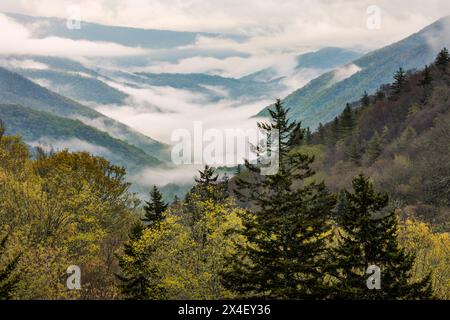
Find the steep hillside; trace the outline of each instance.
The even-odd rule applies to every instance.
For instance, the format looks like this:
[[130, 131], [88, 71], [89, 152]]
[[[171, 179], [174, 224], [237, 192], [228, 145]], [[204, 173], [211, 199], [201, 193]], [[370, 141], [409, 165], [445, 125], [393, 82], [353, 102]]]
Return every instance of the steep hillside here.
[[123, 140], [141, 149], [150, 155], [163, 158], [167, 156], [166, 152], [167, 146], [141, 134], [122, 124], [74, 101], [64, 97], [38, 85], [20, 75], [9, 71], [0, 67], [0, 97], [3, 104], [15, 104], [25, 106], [35, 110], [48, 112], [60, 117], [75, 119], [79, 119], [86, 124], [107, 132], [116, 138]]
[[446, 59], [436, 61], [447, 61], [439, 66], [435, 64], [423, 71], [417, 72], [386, 86], [377, 95], [365, 97], [356, 108], [346, 107], [343, 113], [332, 122], [319, 128], [318, 132], [307, 136], [300, 149], [308, 153], [316, 154], [316, 165], [317, 177], [324, 180], [335, 191], [349, 187], [353, 177], [361, 172], [373, 178], [380, 189], [391, 194], [393, 204], [407, 214], [413, 214], [433, 223], [439, 228], [450, 229], [450, 143], [450, 57], [447, 52], [442, 51]]
[[[292, 70], [292, 76], [298, 75], [305, 79], [310, 74], [312, 76], [316, 75], [316, 77], [326, 72], [344, 65], [360, 57], [362, 54], [356, 51], [342, 48], [327, 47], [316, 51], [304, 53], [296, 57], [296, 65], [294, 70]], [[241, 78], [241, 80], [249, 80], [261, 82], [267, 82], [282, 78], [276, 70], [272, 68], [267, 68]], [[314, 70], [317, 72], [310, 72]], [[312, 80], [313, 78], [308, 78]]]
[[7, 134], [14, 135], [18, 134], [22, 136], [25, 142], [32, 146], [42, 146], [50, 148], [62, 149], [66, 146], [75, 151], [88, 151], [96, 155], [102, 156], [117, 164], [127, 167], [131, 171], [147, 166], [155, 166], [163, 164], [160, 160], [125, 142], [114, 138], [108, 134], [86, 125], [80, 121], [59, 117], [44, 111], [39, 111], [17, 105], [12, 105], [0, 104], [0, 118], [6, 124]]
[[85, 103], [102, 104], [123, 104], [128, 95], [113, 88], [101, 81], [89, 75], [80, 73], [71, 73], [62, 71], [44, 70], [31, 70], [15, 69], [14, 71], [29, 79], [46, 87], [57, 93], [74, 100]]
[[[354, 61], [348, 66], [327, 73], [312, 81], [304, 87], [292, 93], [283, 100], [285, 106], [291, 109], [291, 113], [294, 119], [302, 121], [304, 125], [316, 129], [320, 122], [325, 123], [331, 120], [342, 112], [346, 103], [358, 100], [364, 92], [374, 93], [382, 84], [390, 82], [395, 71], [401, 67], [406, 70], [423, 68], [427, 64], [432, 63], [436, 55], [442, 47], [450, 47], [450, 17], [445, 17], [417, 33], [399, 42], [368, 54]], [[267, 116], [267, 109], [264, 109], [258, 116]]]

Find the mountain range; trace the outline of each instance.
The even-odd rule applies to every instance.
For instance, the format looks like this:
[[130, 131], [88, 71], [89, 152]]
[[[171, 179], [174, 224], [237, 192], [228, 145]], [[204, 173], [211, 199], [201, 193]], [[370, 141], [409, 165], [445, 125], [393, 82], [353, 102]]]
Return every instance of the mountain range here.
[[[391, 82], [395, 72], [401, 67], [405, 70], [419, 69], [433, 62], [438, 52], [444, 47], [450, 47], [450, 17], [445, 17], [405, 39], [391, 45], [369, 53], [338, 69], [328, 72], [313, 80], [303, 87], [293, 92], [283, 99], [284, 105], [290, 109], [291, 118], [302, 121], [303, 125], [314, 129], [318, 127], [319, 123], [326, 123], [332, 120], [342, 112], [346, 104], [359, 100], [365, 91], [370, 94], [375, 92], [382, 85]], [[257, 116], [267, 116], [268, 112], [266, 107]]]

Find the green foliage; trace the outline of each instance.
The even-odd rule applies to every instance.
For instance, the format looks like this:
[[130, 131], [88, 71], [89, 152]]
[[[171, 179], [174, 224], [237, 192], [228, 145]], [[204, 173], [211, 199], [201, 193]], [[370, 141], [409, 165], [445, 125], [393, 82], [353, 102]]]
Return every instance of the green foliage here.
[[392, 85], [391, 86], [393, 93], [397, 95], [400, 94], [406, 82], [407, 77], [405, 71], [402, 69], [404, 68], [399, 68], [399, 70], [395, 73], [394, 77], [394, 81]]
[[[17, 264], [17, 271], [20, 275], [20, 279], [13, 294], [12, 299], [69, 299], [73, 298], [96, 299], [111, 299], [118, 296], [113, 273], [118, 268], [116, 259], [112, 259], [115, 252], [126, 238], [129, 227], [137, 219], [133, 213], [137, 200], [128, 192], [129, 184], [124, 181], [125, 169], [112, 165], [104, 159], [92, 156], [86, 153], [70, 153], [66, 151], [31, 159], [27, 146], [17, 137], [4, 136], [0, 141], [0, 227], [10, 235], [8, 239], [8, 254], [12, 257], [22, 254]], [[69, 291], [65, 286], [66, 269], [73, 264], [80, 266], [82, 270], [82, 290]]]
[[[128, 241], [124, 244], [123, 253], [118, 255], [119, 266], [121, 269], [121, 274], [116, 275], [119, 281], [119, 287], [124, 298], [134, 300], [144, 300], [163, 299], [165, 294], [165, 290], [159, 283], [161, 279], [158, 270], [154, 267], [149, 269], [147, 265], [149, 260], [157, 249], [155, 246], [147, 245], [144, 249], [139, 245], [143, 236], [145, 228], [141, 223], [137, 223], [131, 230]], [[160, 224], [149, 226], [153, 230], [157, 230]]]
[[[347, 299], [431, 299], [431, 293], [430, 274], [416, 283], [411, 283], [414, 256], [406, 253], [399, 245], [397, 237], [398, 228], [396, 214], [392, 211], [386, 213], [385, 209], [388, 204], [388, 198], [387, 194], [376, 193], [371, 182], [361, 174], [353, 180], [353, 193], [345, 191], [345, 195], [342, 199], [337, 211], [337, 220], [340, 228], [337, 247], [333, 250], [336, 257], [336, 265], [333, 265], [333, 271], [337, 280], [335, 284], [335, 297]], [[368, 290], [366, 283], [366, 269], [373, 264], [381, 269], [381, 290]]]
[[243, 216], [244, 228], [241, 234], [249, 241], [240, 247], [236, 254], [231, 257], [232, 269], [225, 274], [226, 286], [244, 297], [285, 299], [320, 298], [324, 293], [324, 274], [326, 243], [331, 227], [329, 216], [335, 202], [334, 196], [328, 193], [324, 184], [313, 182], [307, 185], [299, 186], [303, 180], [313, 175], [310, 165], [315, 158], [296, 152], [291, 152], [291, 142], [292, 132], [298, 128], [299, 124], [288, 121], [287, 114], [280, 101], [276, 102], [275, 109], [270, 111], [272, 119], [270, 123], [260, 123], [259, 127], [264, 129], [269, 135], [275, 130], [279, 130], [279, 142], [276, 153], [280, 155], [280, 166], [277, 174], [262, 177], [259, 167], [246, 162], [246, 168], [255, 175], [251, 180], [237, 180], [237, 193], [241, 201], [248, 203], [250, 210]]
[[0, 104], [0, 117], [8, 124], [7, 131], [8, 134], [20, 134], [24, 140], [33, 143], [38, 142], [42, 137], [46, 137], [50, 140], [61, 141], [76, 139], [78, 141], [88, 143], [98, 150], [99, 155], [105, 156], [117, 163], [124, 165], [131, 170], [139, 168], [143, 166], [154, 166], [162, 163], [161, 161], [149, 155], [136, 147], [118, 139], [113, 138], [109, 134], [86, 125], [79, 121], [56, 116], [50, 113], [38, 111], [31, 109], [15, 105], [4, 105]]
[[[7, 300], [11, 299], [19, 281], [19, 276], [17, 273], [17, 265], [19, 261], [20, 255], [18, 255], [10, 261], [4, 268], [0, 268], [0, 300]], [[6, 245], [7, 239], [6, 235], [0, 242], [0, 261], [3, 260], [2, 258], [5, 252]]]
[[361, 101], [361, 106], [364, 107], [369, 107], [370, 105], [370, 98], [367, 92], [368, 91], [364, 91], [364, 93], [362, 97], [360, 103]]
[[150, 201], [145, 201], [144, 212], [144, 217], [142, 221], [152, 226], [161, 222], [164, 218], [163, 214], [166, 210], [168, 206], [163, 200], [163, 196], [156, 186], [154, 186], [150, 194]]
[[436, 66], [442, 70], [445, 71], [447, 70], [450, 63], [450, 55], [447, 48], [443, 48], [438, 55], [435, 62]]
[[[315, 130], [320, 122], [327, 123], [331, 121], [342, 112], [347, 102], [360, 100], [362, 92], [366, 91], [370, 94], [375, 92], [384, 84], [392, 81], [392, 76], [401, 65], [404, 70], [422, 69], [426, 64], [432, 64], [436, 57], [435, 46], [429, 46], [427, 39], [432, 35], [434, 39], [439, 39], [438, 45], [448, 45], [447, 37], [442, 26], [448, 23], [449, 18], [445, 17], [417, 33], [396, 43], [375, 51], [371, 52], [352, 62], [352, 64], [360, 68], [360, 71], [355, 73], [341, 81], [336, 82], [335, 69], [313, 80], [303, 87], [293, 92], [283, 100], [284, 105], [291, 110], [292, 120], [301, 121], [304, 126]], [[268, 107], [257, 115], [261, 116], [268, 116], [267, 110], [272, 106]]]

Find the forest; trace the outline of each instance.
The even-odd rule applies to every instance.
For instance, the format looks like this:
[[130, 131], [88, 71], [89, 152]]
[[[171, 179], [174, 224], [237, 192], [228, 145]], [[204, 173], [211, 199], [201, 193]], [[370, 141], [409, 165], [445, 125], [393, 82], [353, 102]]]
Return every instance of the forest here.
[[[450, 299], [450, 57], [447, 49], [442, 49], [434, 63], [423, 70], [404, 71], [400, 67], [391, 84], [382, 86], [375, 95], [364, 94], [360, 101], [349, 103], [341, 115], [314, 132], [289, 118], [289, 111], [279, 99], [271, 109], [269, 121], [258, 126], [269, 134], [276, 129], [279, 133], [279, 171], [274, 175], [262, 175], [259, 164], [248, 162], [237, 168], [234, 177], [220, 176], [214, 168], [207, 166], [199, 173], [194, 185], [184, 198], [177, 198], [167, 204], [156, 186], [150, 190], [147, 201], [142, 202], [130, 190], [125, 168], [85, 152], [49, 152], [27, 146], [20, 136], [9, 136], [4, 133], [8, 123], [0, 122], [0, 299], [130, 299], [134, 300], [227, 299], [257, 299], [322, 300], [326, 299], [403, 300]], [[81, 272], [81, 290], [68, 290], [66, 283], [68, 266], [79, 265]], [[377, 265], [381, 275], [381, 289], [369, 289], [367, 268]]]

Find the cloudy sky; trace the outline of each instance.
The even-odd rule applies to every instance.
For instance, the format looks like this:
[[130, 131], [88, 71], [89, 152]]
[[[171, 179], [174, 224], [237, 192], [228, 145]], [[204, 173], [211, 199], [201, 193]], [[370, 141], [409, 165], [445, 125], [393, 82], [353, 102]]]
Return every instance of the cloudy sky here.
[[[33, 15], [67, 17], [68, 8], [73, 5], [78, 5], [81, 9], [83, 20], [107, 24], [160, 29], [240, 33], [252, 36], [252, 42], [245, 45], [255, 49], [264, 47], [301, 45], [306, 46], [313, 46], [325, 43], [342, 46], [361, 45], [380, 46], [398, 40], [445, 15], [450, 15], [450, 0], [427, 0], [425, 5], [424, 0], [250, 0], [95, 0], [1, 0], [0, 11], [15, 12]], [[371, 30], [367, 28], [367, 8], [372, 5], [381, 7], [381, 29]]]

